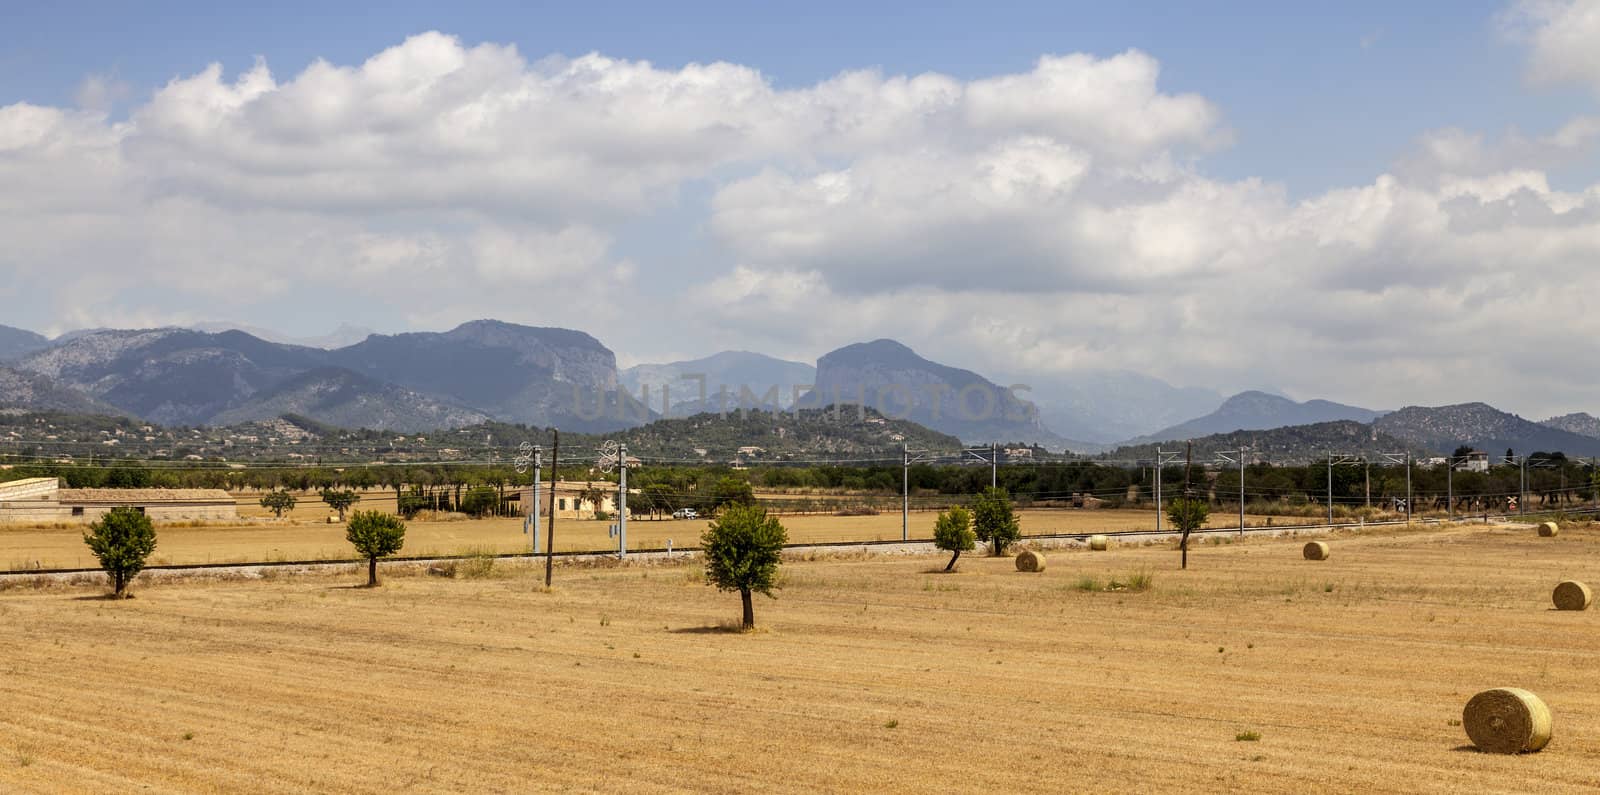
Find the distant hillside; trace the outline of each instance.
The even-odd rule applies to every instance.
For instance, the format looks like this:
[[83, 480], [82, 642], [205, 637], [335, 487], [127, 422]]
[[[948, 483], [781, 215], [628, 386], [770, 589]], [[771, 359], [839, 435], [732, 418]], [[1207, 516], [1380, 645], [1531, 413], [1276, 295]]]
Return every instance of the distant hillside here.
[[1134, 445], [1154, 442], [1190, 439], [1240, 430], [1257, 430], [1349, 420], [1369, 424], [1383, 412], [1320, 400], [1297, 402], [1284, 397], [1257, 391], [1246, 391], [1230, 397], [1212, 413], [1129, 441], [1125, 444]]
[[[163, 424], [195, 425], [231, 422], [245, 416], [292, 412], [353, 426], [386, 427], [433, 422], [446, 426], [485, 418], [552, 425], [575, 431], [601, 431], [640, 424], [652, 417], [643, 405], [618, 392], [614, 354], [591, 336], [577, 331], [528, 327], [494, 321], [474, 321], [447, 332], [368, 336], [358, 344], [334, 350], [274, 343], [235, 329], [212, 333], [177, 328], [86, 331], [17, 360], [15, 369], [45, 376], [132, 415]], [[327, 367], [344, 368], [370, 381], [315, 385], [294, 379]], [[336, 411], [326, 400], [344, 400]], [[307, 411], [307, 401], [325, 408]]]
[[413, 432], [453, 428], [485, 422], [491, 418], [481, 412], [450, 404], [389, 383], [381, 382], [341, 368], [326, 367], [308, 371], [255, 395], [242, 405], [222, 411], [211, 418], [211, 425], [232, 425], [290, 415], [329, 426]]
[[90, 332], [17, 361], [17, 369], [44, 375], [85, 392], [121, 410], [154, 422], [189, 425], [207, 423], [212, 416], [290, 377], [322, 364], [323, 351], [272, 344], [236, 330], [212, 334], [173, 328], [146, 330]]
[[1544, 426], [1594, 438], [1600, 438], [1600, 419], [1584, 412], [1578, 412], [1548, 419], [1538, 423]]
[[[1425, 448], [1374, 430], [1372, 426], [1348, 420], [1256, 430], [1243, 430], [1192, 438], [1194, 460], [1210, 462], [1216, 452], [1236, 451], [1242, 447], [1247, 448], [1247, 460], [1287, 464], [1315, 462], [1330, 453], [1353, 454], [1403, 453], [1409, 451], [1419, 455], [1427, 452]], [[1158, 450], [1184, 452], [1185, 442], [1178, 441], [1121, 447], [1100, 457], [1110, 460], [1135, 460], [1154, 459]]]
[[915, 449], [958, 450], [962, 441], [907, 421], [888, 419], [868, 408], [862, 418], [852, 406], [836, 412], [828, 408], [776, 413], [759, 411], [731, 412], [724, 416], [704, 414], [686, 418], [660, 420], [613, 436], [630, 444], [630, 454], [691, 460], [702, 459], [697, 450], [705, 450], [704, 460], [717, 461], [732, 460], [741, 447], [760, 447], [763, 451], [744, 458], [750, 462], [812, 457], [856, 457], [877, 453], [897, 460], [903, 443]]
[[100, 414], [113, 415], [121, 413], [116, 408], [97, 400], [78, 390], [57, 383], [48, 377], [0, 366], [0, 411], [59, 412], [75, 414]]
[[49, 339], [36, 333], [22, 329], [0, 325], [0, 362], [13, 360], [47, 347], [51, 344]]
[[1038, 443], [1060, 451], [1067, 442], [1044, 426], [1035, 405], [1019, 399], [1008, 390], [972, 372], [932, 362], [894, 340], [883, 339], [843, 347], [819, 358], [814, 390], [797, 403], [807, 408], [858, 400], [887, 416], [904, 418], [971, 443], [1010, 440]]
[[[796, 400], [796, 388], [814, 383], [816, 368], [809, 364], [783, 360], [761, 354], [741, 351], [725, 351], [700, 359], [662, 364], [641, 364], [621, 371], [621, 382], [630, 395], [637, 398], [646, 387], [649, 391], [649, 405], [658, 412], [662, 410], [664, 393], [670, 408], [669, 416], [681, 417], [708, 411], [717, 411], [721, 407], [716, 396], [721, 387], [727, 387], [726, 408], [788, 408]], [[755, 405], [762, 403], [775, 387], [777, 400], [768, 406]], [[741, 387], [754, 396], [754, 400], [740, 401]], [[707, 399], [701, 402], [702, 390]]]
[[640, 424], [653, 416], [638, 401], [619, 394], [615, 354], [590, 335], [569, 329], [528, 327], [489, 319], [466, 323], [450, 331], [370, 336], [361, 343], [326, 353], [329, 362], [379, 380], [386, 381], [479, 410], [502, 421], [560, 427], [564, 430], [594, 432]]
[[1560, 451], [1573, 456], [1600, 455], [1600, 439], [1546, 426], [1494, 408], [1481, 402], [1435, 407], [1410, 406], [1382, 417], [1374, 425], [1379, 430], [1446, 455], [1462, 444], [1474, 447], [1499, 456], [1508, 448], [1520, 453]]
[[[398, 429], [340, 428], [296, 412], [252, 422], [194, 429], [138, 423], [119, 417], [43, 412], [0, 412], [0, 455], [19, 452], [34, 455], [113, 455], [131, 458], [181, 459], [193, 454], [212, 461], [263, 461], [304, 459], [313, 449], [299, 444], [314, 437], [337, 443], [315, 448], [314, 456], [326, 462], [416, 461], [505, 462], [513, 457], [522, 441], [544, 445], [547, 455], [553, 438], [549, 429], [490, 421], [449, 429], [439, 428], [396, 439]], [[961, 441], [908, 422], [887, 419], [869, 409], [844, 408], [838, 412], [828, 409], [778, 413], [753, 412], [662, 420], [633, 429], [603, 434], [561, 432], [562, 461], [590, 460], [604, 440], [628, 443], [630, 455], [657, 460], [719, 464], [873, 458], [897, 463], [903, 445], [925, 450], [952, 451], [960, 449]], [[340, 388], [317, 394], [317, 384], [351, 384], [361, 396], [371, 385], [336, 371], [307, 379], [304, 388], [285, 390], [285, 395], [326, 394], [335, 409], [351, 401], [338, 398]], [[114, 449], [103, 444], [111, 435], [117, 439]]]

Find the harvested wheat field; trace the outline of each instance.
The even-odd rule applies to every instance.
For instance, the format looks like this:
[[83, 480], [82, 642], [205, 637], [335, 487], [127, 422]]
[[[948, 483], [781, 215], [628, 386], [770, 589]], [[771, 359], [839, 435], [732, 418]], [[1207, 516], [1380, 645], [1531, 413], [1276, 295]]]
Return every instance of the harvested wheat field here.
[[[1454, 528], [1339, 535], [1337, 556], [1315, 564], [1301, 558], [1302, 537], [1196, 545], [1185, 573], [1171, 547], [1119, 545], [1104, 553], [1052, 550], [1046, 572], [1018, 574], [1009, 558], [962, 557], [957, 575], [935, 574], [945, 556], [883, 556], [788, 562], [779, 600], [757, 599], [757, 633], [723, 631], [738, 615], [738, 597], [705, 587], [693, 563], [557, 568], [555, 591], [545, 593], [527, 569], [498, 568], [482, 579], [448, 579], [394, 571], [380, 590], [353, 588], [358, 573], [138, 584], [133, 601], [105, 602], [91, 586], [10, 584], [0, 592], [0, 620], [7, 637], [0, 673], [0, 791], [471, 792], [575, 791], [938, 791], [1579, 792], [1600, 787], [1600, 624], [1595, 613], [1552, 610], [1553, 584], [1600, 575], [1600, 532], [1579, 528], [1548, 540], [1523, 529]], [[1468, 698], [1494, 686], [1535, 692], [1554, 712], [1554, 739], [1538, 754], [1507, 756], [1474, 752], [1459, 721]]]
[[[153, 565], [264, 562], [353, 558], [342, 523], [255, 519], [253, 523], [233, 525], [157, 526], [158, 546], [150, 561]], [[530, 542], [520, 517], [471, 520], [453, 514], [454, 520], [409, 521], [404, 556], [527, 552]], [[0, 571], [44, 568], [92, 568], [97, 564], [82, 541], [84, 525], [63, 525], [43, 527], [0, 525]], [[865, 516], [782, 516], [793, 543], [900, 540], [901, 518], [899, 512]], [[1025, 534], [1072, 533], [1154, 529], [1154, 512], [1147, 510], [1084, 511], [1038, 509], [1019, 511]], [[669, 540], [677, 547], [697, 546], [707, 520], [634, 520], [628, 523], [629, 549], [663, 549]], [[556, 529], [557, 551], [591, 551], [616, 549], [616, 541], [607, 536], [609, 522], [592, 520], [559, 520]], [[921, 512], [910, 514], [909, 534], [912, 539], [930, 540], [937, 513]], [[1218, 527], [1237, 523], [1230, 515], [1214, 520]]]

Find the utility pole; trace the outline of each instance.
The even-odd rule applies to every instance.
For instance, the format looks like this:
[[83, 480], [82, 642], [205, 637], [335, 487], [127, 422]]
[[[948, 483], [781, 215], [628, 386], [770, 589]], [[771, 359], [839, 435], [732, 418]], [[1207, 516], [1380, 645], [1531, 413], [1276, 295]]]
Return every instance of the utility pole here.
[[1447, 521], [1453, 521], [1453, 474], [1456, 456], [1452, 456], [1447, 461]]
[[991, 488], [997, 488], [997, 473], [998, 447], [997, 443], [991, 443], [991, 454], [990, 458], [991, 466]]
[[626, 530], [628, 517], [627, 506], [627, 481], [628, 457], [626, 444], [620, 444], [619, 449], [619, 456], [618, 463], [620, 467], [617, 505], [619, 540], [619, 559], [625, 559], [627, 553]]
[[1327, 510], [1328, 524], [1331, 529], [1333, 523], [1333, 507], [1332, 496], [1333, 480], [1332, 476], [1333, 466], [1333, 455], [1330, 453], [1328, 457], [1327, 476]]
[[1192, 506], [1191, 474], [1192, 462], [1192, 441], [1187, 441], [1186, 445], [1184, 483], [1184, 508], [1183, 512], [1186, 517], [1180, 540], [1181, 556], [1181, 568], [1186, 570], [1187, 564], [1188, 543], [1191, 529], [1188, 525], [1190, 518], [1189, 510]]
[[1239, 448], [1239, 478], [1240, 482], [1239, 503], [1239, 534], [1242, 538], [1245, 523], [1245, 467], [1244, 463], [1245, 451], [1245, 447]]
[[1413, 515], [1413, 504], [1412, 475], [1412, 456], [1409, 450], [1406, 454], [1406, 460], [1407, 492], [1406, 505], [1407, 525], [1411, 524]]
[[530, 515], [531, 534], [531, 549], [533, 554], [538, 554], [540, 535], [541, 487], [542, 449], [538, 446], [534, 446], [533, 452], [532, 506]]
[[1155, 471], [1155, 494], [1156, 506], [1155, 529], [1158, 534], [1161, 529], [1162, 505], [1162, 452], [1158, 449], [1158, 453]]
[[1518, 502], [1518, 511], [1519, 517], [1525, 513], [1526, 501], [1526, 479], [1527, 459], [1525, 455], [1519, 460], [1520, 468], [1519, 495]]
[[1365, 507], [1370, 509], [1371, 505], [1370, 494], [1370, 461], [1363, 460], [1363, 464], [1365, 485]]
[[[1215, 463], [1224, 464], [1237, 464], [1239, 480], [1238, 533], [1242, 537], [1245, 526], [1245, 466], [1244, 462], [1247, 448], [1241, 446], [1236, 453], [1230, 452], [1225, 453], [1219, 451], [1214, 453]], [[1236, 455], [1236, 458], [1230, 457]]]
[[553, 571], [553, 538], [557, 512], [555, 508], [559, 470], [559, 430], [552, 428], [553, 442], [551, 500], [551, 509], [548, 515], [548, 524], [546, 538], [546, 558], [545, 581], [546, 588], [551, 587]]
[[908, 540], [909, 510], [909, 466], [913, 463], [929, 460], [929, 454], [925, 451], [910, 451], [907, 445], [903, 443], [902, 447], [903, 465], [902, 518], [902, 541]]

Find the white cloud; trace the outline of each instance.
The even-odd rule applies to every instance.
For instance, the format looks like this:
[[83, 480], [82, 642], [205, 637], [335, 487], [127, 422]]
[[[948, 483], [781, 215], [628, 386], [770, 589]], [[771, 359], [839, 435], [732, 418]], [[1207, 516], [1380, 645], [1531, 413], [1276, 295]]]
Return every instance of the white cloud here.
[[[1160, 64], [1147, 53], [1047, 55], [1023, 72], [976, 79], [849, 70], [812, 85], [780, 89], [753, 67], [718, 62], [669, 68], [593, 54], [530, 61], [514, 48], [425, 33], [350, 66], [317, 61], [296, 75], [275, 75], [264, 61], [235, 76], [215, 66], [173, 80], [115, 121], [88, 83], [80, 107], [0, 106], [0, 265], [37, 327], [174, 322], [228, 315], [270, 326], [289, 316], [316, 330], [339, 321], [434, 328], [484, 316], [586, 329], [623, 353], [747, 348], [807, 360], [837, 345], [891, 335], [935, 359], [986, 372], [1126, 368], [1223, 388], [1256, 383], [1380, 406], [1486, 397], [1527, 413], [1582, 408], [1595, 383], [1551, 354], [1600, 333], [1578, 290], [1600, 257], [1600, 187], [1574, 188], [1562, 169], [1594, 152], [1600, 116], [1579, 116], [1549, 134], [1491, 139], [1459, 128], [1427, 132], [1395, 170], [1294, 200], [1272, 179], [1216, 179], [1201, 167], [1206, 154], [1229, 140], [1220, 109], [1202, 96], [1162, 91]], [[1532, 71], [1543, 79], [1579, 79], [1583, 62], [1545, 30], [1590, 6], [1524, 6]], [[638, 230], [681, 235], [699, 248], [659, 258]]]
[[1530, 48], [1528, 71], [1530, 79], [1539, 84], [1574, 82], [1585, 84], [1600, 95], [1600, 28], [1600, 0], [1519, 0], [1501, 16], [1501, 24], [1513, 38], [1526, 41]]

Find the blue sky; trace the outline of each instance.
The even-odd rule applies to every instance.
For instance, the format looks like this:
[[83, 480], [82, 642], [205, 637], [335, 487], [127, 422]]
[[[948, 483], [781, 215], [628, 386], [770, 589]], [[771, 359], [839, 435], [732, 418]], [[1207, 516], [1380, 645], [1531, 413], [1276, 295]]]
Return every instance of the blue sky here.
[[[1600, 0], [1505, 0], [1501, 2], [1296, 4], [1292, 3], [451, 3], [10, 3], [0, 33], [0, 262], [9, 323], [44, 330], [227, 320], [310, 337], [347, 322], [387, 331], [441, 328], [478, 317], [583, 328], [614, 348], [626, 365], [746, 347], [804, 361], [848, 342], [890, 335], [939, 360], [988, 372], [1059, 374], [1118, 366], [1225, 391], [1267, 383], [1294, 395], [1385, 406], [1482, 398], [1524, 404], [1529, 413], [1590, 409], [1597, 385], [1557, 355], [1597, 322], [1562, 284], [1586, 274], [1600, 252], [1600, 57]], [[1507, 382], [1462, 394], [1488, 367]], [[1564, 327], [1504, 320], [1571, 316]], [[1365, 379], [1376, 368], [1405, 378]]]
[[671, 66], [719, 60], [757, 66], [779, 86], [808, 85], [845, 69], [880, 68], [892, 74], [937, 71], [968, 78], [1024, 69], [1041, 53], [1087, 52], [1106, 56], [1137, 47], [1161, 59], [1166, 89], [1201, 92], [1222, 106], [1237, 144], [1208, 160], [1208, 171], [1226, 177], [1264, 176], [1284, 181], [1297, 195], [1345, 183], [1388, 168], [1419, 131], [1454, 125], [1494, 133], [1515, 126], [1536, 133], [1558, 126], [1584, 94], [1578, 87], [1525, 91], [1519, 71], [1522, 50], [1496, 31], [1493, 20], [1502, 2], [1215, 3], [1136, 2], [912, 3], [588, 3], [458, 2], [329, 3], [296, 1], [265, 5], [204, 2], [104, 3], [14, 3], [0, 39], [0, 102], [69, 103], [85, 74], [115, 74], [138, 96], [217, 61], [231, 74], [248, 69], [259, 54], [280, 72], [295, 72], [317, 58], [350, 64], [423, 30], [440, 30], [473, 41], [513, 43], [529, 58], [594, 51]]

